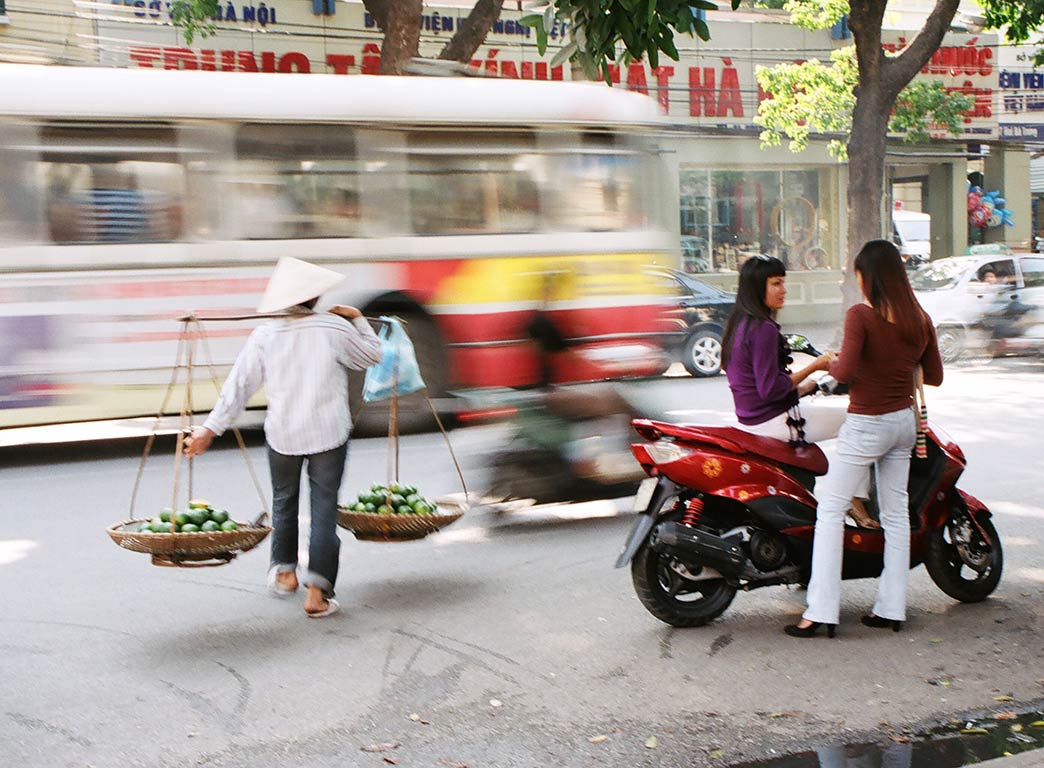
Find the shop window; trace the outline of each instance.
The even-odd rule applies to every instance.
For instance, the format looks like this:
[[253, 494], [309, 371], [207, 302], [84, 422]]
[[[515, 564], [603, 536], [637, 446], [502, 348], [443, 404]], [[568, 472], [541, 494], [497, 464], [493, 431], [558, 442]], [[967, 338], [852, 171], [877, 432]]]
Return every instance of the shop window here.
[[682, 169], [680, 176], [680, 197], [681, 247], [684, 270], [693, 273], [737, 271], [747, 258], [760, 253], [779, 256], [792, 271], [834, 269], [840, 265], [836, 251], [837, 211], [828, 198], [830, 171], [813, 169], [760, 171], [748, 170]]

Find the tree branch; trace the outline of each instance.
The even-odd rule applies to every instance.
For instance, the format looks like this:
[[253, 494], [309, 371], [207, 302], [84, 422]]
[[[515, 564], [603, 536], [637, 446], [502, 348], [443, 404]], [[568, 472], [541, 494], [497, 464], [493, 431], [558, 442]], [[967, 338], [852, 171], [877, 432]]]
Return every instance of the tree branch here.
[[897, 93], [911, 81], [930, 59], [933, 53], [937, 50], [957, 11], [959, 0], [937, 0], [936, 5], [920, 31], [913, 40], [898, 56], [888, 59], [886, 66], [889, 70], [889, 80], [898, 83]]
[[498, 19], [501, 13], [503, 0], [478, 0], [467, 18], [460, 22], [458, 29], [437, 57], [441, 60], [456, 61], [467, 64], [478, 48], [482, 44], [493, 25]]
[[386, 31], [388, 22], [389, 6], [396, 0], [363, 0], [364, 7], [370, 14], [378, 26], [382, 31]]

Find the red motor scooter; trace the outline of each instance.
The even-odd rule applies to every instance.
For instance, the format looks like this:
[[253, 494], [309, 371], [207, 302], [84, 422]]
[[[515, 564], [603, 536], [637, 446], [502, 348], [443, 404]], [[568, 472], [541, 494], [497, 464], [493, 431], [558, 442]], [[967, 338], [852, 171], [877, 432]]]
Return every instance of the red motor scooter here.
[[[646, 442], [632, 444], [632, 453], [649, 476], [641, 485], [634, 506], [639, 514], [615, 567], [630, 565], [634, 587], [641, 602], [657, 618], [676, 627], [701, 626], [723, 614], [739, 591], [780, 584], [808, 584], [817, 505], [813, 492], [816, 478], [827, 472], [827, 458], [816, 444], [793, 448], [786, 442], [754, 435], [736, 428], [681, 425], [636, 418], [632, 425]], [[979, 602], [991, 594], [1001, 579], [1003, 556], [1001, 543], [986, 505], [955, 486], [967, 462], [959, 446], [929, 426], [926, 458], [912, 457], [909, 484], [911, 531], [911, 568], [924, 563], [933, 581], [948, 595], [962, 602]], [[879, 577], [883, 566], [884, 537], [882, 530], [844, 527], [843, 579]], [[803, 336], [788, 337], [793, 351], [819, 354]], [[876, 516], [876, 497], [872, 491], [867, 510]]]

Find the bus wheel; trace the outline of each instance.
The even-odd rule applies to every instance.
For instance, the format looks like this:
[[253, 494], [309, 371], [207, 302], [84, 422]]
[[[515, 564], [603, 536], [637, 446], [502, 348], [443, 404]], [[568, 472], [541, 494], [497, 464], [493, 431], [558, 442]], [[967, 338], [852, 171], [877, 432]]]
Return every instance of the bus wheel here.
[[[398, 424], [400, 433], [420, 432], [436, 429], [437, 425], [427, 400], [429, 396], [433, 401], [446, 396], [448, 384], [443, 338], [431, 318], [421, 313], [405, 313], [401, 312], [389, 312], [405, 321], [405, 329], [414, 346], [421, 374], [426, 386], [426, 390], [398, 397]], [[354, 422], [353, 434], [364, 437], [388, 434], [391, 401], [367, 403], [362, 401], [361, 394], [365, 371], [352, 371], [350, 375], [350, 405]]]

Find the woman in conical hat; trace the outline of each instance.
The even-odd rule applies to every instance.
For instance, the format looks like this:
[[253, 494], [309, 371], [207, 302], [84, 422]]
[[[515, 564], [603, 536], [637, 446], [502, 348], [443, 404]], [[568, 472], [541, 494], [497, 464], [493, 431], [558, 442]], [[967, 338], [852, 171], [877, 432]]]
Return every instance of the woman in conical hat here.
[[355, 307], [336, 305], [325, 313], [313, 310], [320, 296], [344, 280], [340, 273], [290, 257], [280, 257], [257, 309], [264, 314], [290, 310], [255, 329], [234, 364], [211, 414], [186, 442], [185, 454], [193, 457], [206, 451], [215, 436], [223, 433], [244, 408], [250, 397], [264, 385], [268, 401], [265, 429], [273, 491], [273, 531], [268, 586], [276, 596], [290, 596], [298, 590], [298, 505], [302, 470], [307, 465], [311, 496], [311, 523], [308, 563], [301, 580], [308, 588], [303, 608], [309, 617], [327, 617], [339, 608], [334, 596], [340, 545], [336, 530], [338, 493], [346, 459], [351, 420], [348, 404], [348, 370], [370, 367], [381, 359], [381, 344], [363, 315]]

